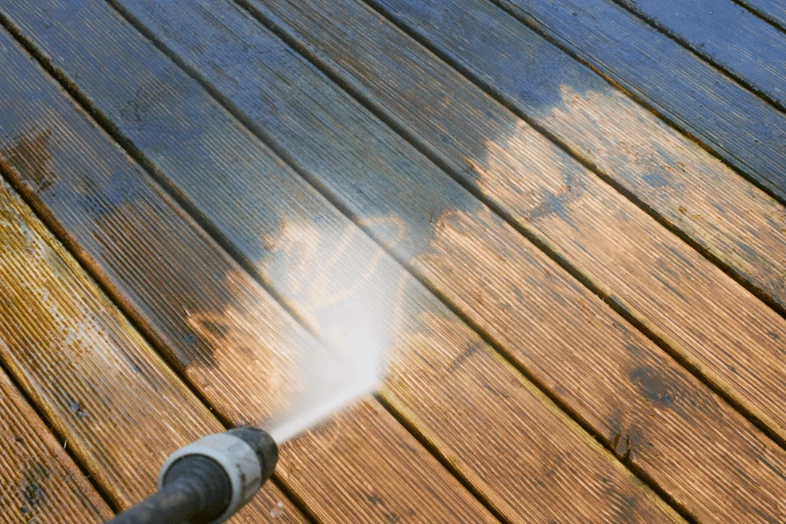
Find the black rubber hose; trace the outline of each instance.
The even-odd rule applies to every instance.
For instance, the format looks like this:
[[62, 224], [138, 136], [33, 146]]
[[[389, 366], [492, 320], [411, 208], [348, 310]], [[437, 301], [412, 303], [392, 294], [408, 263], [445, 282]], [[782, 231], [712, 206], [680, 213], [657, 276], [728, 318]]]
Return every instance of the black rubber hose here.
[[143, 501], [114, 518], [110, 524], [147, 524], [160, 523], [175, 524], [186, 523], [197, 524], [208, 523], [219, 517], [227, 508], [230, 502], [232, 491], [230, 480], [222, 466], [208, 457], [197, 455], [191, 455], [182, 458], [173, 464], [167, 473], [161, 489]]

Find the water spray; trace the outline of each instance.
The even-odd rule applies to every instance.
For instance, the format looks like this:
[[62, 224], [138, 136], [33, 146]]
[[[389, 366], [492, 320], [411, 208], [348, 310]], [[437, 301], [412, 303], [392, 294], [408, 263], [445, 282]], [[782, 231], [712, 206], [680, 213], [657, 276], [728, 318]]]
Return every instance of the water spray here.
[[[179, 524], [218, 524], [228, 520], [247, 503], [272, 476], [278, 457], [278, 445], [307, 430], [375, 389], [379, 379], [378, 368], [364, 361], [359, 371], [357, 366], [348, 366], [342, 380], [354, 375], [355, 379], [340, 387], [333, 383], [322, 383], [318, 380], [319, 366], [304, 366], [300, 369], [312, 379], [309, 390], [292, 401], [289, 412], [268, 422], [269, 432], [253, 427], [242, 427], [206, 436], [176, 451], [166, 460], [159, 473], [157, 492], [117, 516], [106, 524], [149, 524], [156, 523]], [[326, 364], [325, 359], [316, 359], [320, 364]]]

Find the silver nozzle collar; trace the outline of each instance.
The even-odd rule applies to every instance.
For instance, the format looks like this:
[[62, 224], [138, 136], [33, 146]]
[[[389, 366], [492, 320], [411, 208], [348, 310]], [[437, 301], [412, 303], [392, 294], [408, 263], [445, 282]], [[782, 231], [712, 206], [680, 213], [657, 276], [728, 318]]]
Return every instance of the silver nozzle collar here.
[[190, 455], [201, 455], [212, 459], [223, 467], [230, 480], [232, 488], [232, 494], [230, 502], [225, 512], [209, 524], [218, 524], [225, 521], [250, 500], [260, 488], [262, 483], [261, 465], [253, 448], [243, 440], [229, 433], [217, 433], [205, 437], [174, 452], [167, 460], [162, 467], [158, 479], [158, 489], [161, 489], [168, 470], [177, 460]]

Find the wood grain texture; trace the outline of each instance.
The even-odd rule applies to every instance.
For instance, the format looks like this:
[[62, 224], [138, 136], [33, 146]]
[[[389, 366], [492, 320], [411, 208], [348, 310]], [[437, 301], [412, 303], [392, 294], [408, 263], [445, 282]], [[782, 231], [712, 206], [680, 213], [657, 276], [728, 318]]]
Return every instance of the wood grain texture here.
[[[355, 226], [233, 119], [193, 81], [98, 0], [78, 3], [44, 2], [32, 8], [26, 2], [6, 2], [4, 10], [68, 81], [76, 81], [86, 96], [185, 200], [207, 218], [261, 276], [328, 340], [339, 348], [388, 340], [391, 371], [382, 396], [411, 424], [501, 513], [514, 522], [535, 520], [648, 522], [674, 516], [605, 451], [491, 350], [484, 342]], [[355, 479], [369, 476], [365, 462], [380, 462], [374, 456], [388, 457], [383, 448], [357, 447], [362, 434], [345, 429], [355, 419], [344, 414], [326, 428], [287, 446], [279, 470], [282, 480], [303, 497], [310, 506], [328, 507], [319, 517], [334, 520], [380, 517], [410, 521], [419, 517], [423, 494], [408, 492], [420, 467], [404, 471], [383, 459], [385, 484], [347, 498], [335, 496], [353, 483], [334, 475], [313, 475], [312, 470], [338, 471]], [[402, 437], [387, 416], [370, 402], [353, 415], [388, 436], [383, 444], [401, 447]], [[335, 460], [356, 449], [361, 456], [351, 464]], [[402, 226], [395, 218], [379, 222], [392, 230]], [[367, 515], [369, 503], [383, 513]], [[89, 11], [92, 24], [78, 23]], [[334, 500], [336, 505], [324, 506], [323, 500]]]
[[[53, 521], [75, 523], [102, 522], [112, 517], [113, 513], [64, 450], [64, 446], [58, 442], [5, 373], [0, 373], [0, 521], [8, 523], [45, 522]], [[0, 187], [0, 194], [5, 191], [5, 187]]]
[[[351, 83], [428, 144], [469, 185], [563, 257], [604, 292], [709, 376], [786, 439], [786, 415], [778, 399], [786, 395], [786, 365], [781, 358], [782, 337], [786, 338], [786, 321], [607, 185], [493, 100], [373, 13], [354, 0], [326, 2], [315, 0], [308, 2], [255, 2], [290, 26], [301, 45], [331, 61], [326, 65], [338, 71], [344, 82]], [[786, 259], [786, 234], [780, 233], [780, 256]], [[761, 399], [760, 391], [777, 391], [770, 401]]]
[[786, 201], [786, 115], [734, 82], [668, 37], [659, 33], [634, 15], [607, 0], [493, 0], [515, 16], [542, 31], [603, 74], [634, 94], [731, 164]]
[[[786, 326], [783, 319], [629, 202], [531, 128], [488, 97], [369, 10], [363, 16], [357, 2], [255, 2], [297, 34], [299, 44], [328, 59], [327, 66], [337, 71], [344, 81], [353, 85], [428, 144], [464, 181], [576, 267], [605, 294], [658, 335], [720, 387], [739, 400], [782, 437], [786, 436], [786, 415], [778, 399], [785, 395], [786, 366], [780, 354]], [[786, 218], [786, 210], [776, 208], [769, 220]], [[781, 259], [786, 261], [786, 243], [775, 244]], [[769, 401], [762, 398], [760, 391], [778, 391]], [[739, 210], [740, 220], [748, 217]]]
[[[382, 523], [415, 522], [429, 523], [437, 521], [452, 522], [499, 522], [489, 517], [483, 519], [468, 500], [459, 498], [422, 482], [422, 478], [433, 476], [432, 469], [438, 465], [434, 457], [424, 457], [422, 451], [413, 447], [406, 433], [378, 403], [369, 401], [355, 405], [291, 444], [299, 452], [287, 454], [280, 462], [281, 477], [299, 491], [308, 505], [323, 508], [320, 518], [327, 522], [378, 522]], [[430, 506], [451, 508], [452, 515], [425, 509]], [[312, 477], [310, 472], [328, 469], [331, 474]], [[350, 496], [336, 496], [348, 490], [357, 490]], [[402, 456], [409, 457], [406, 467], [402, 467]], [[346, 425], [361, 428], [361, 431], [347, 430]], [[378, 439], [368, 440], [368, 434], [380, 435]], [[351, 455], [355, 460], [344, 460]]]
[[[770, 302], [786, 309], [786, 211], [782, 205], [740, 177], [729, 168], [588, 69], [489, 2], [470, 0], [439, 1], [379, 0], [373, 3], [391, 18], [422, 40], [492, 93], [563, 143], [575, 155], [633, 195], [666, 224], [694, 243]], [[412, 57], [432, 64], [432, 59], [422, 52]]]
[[[78, 252], [83, 263], [92, 268], [171, 359], [221, 414], [234, 423], [265, 421], [287, 401], [291, 389], [299, 386], [288, 381], [287, 348], [316, 353], [322, 349], [284, 310], [165, 198], [143, 172], [120, 151], [4, 34], [1, 39], [3, 66], [17, 73], [0, 94], [2, 155], [10, 176]], [[143, 428], [153, 442], [138, 441], [138, 450], [110, 442], [92, 460], [109, 462], [112, 449], [130, 454], [130, 459], [121, 463], [134, 500], [149, 486], [166, 453], [206, 432], [208, 423], [188, 411], [189, 405], [166, 390], [180, 385], [147, 346], [131, 363], [121, 359], [111, 380], [97, 381], [100, 371], [91, 369], [63, 377], [82, 388], [111, 387], [113, 393], [85, 391], [64, 393], [51, 404], [66, 407], [52, 416], [63, 424], [74, 419], [85, 432], [83, 439], [100, 432], [91, 422], [124, 428], [123, 434], [133, 434], [135, 427]], [[352, 499], [366, 510], [360, 521], [384, 521], [384, 509], [361, 495], [370, 490], [383, 491], [390, 463], [403, 470], [420, 470], [420, 476], [410, 478], [410, 489], [422, 491], [429, 503], [421, 505], [412, 520], [486, 522], [494, 520], [476, 499], [393, 420], [386, 418], [375, 425], [347, 424], [345, 434], [372, 447], [389, 447], [386, 463], [356, 463], [361, 453], [333, 458], [339, 467], [365, 467], [373, 483], [347, 484], [310, 509], [322, 519], [337, 501]], [[284, 497], [268, 484], [265, 499], [259, 496], [257, 521], [274, 518], [270, 510]], [[104, 407], [122, 420], [112, 423], [79, 415]], [[313, 483], [334, 473], [321, 467], [300, 472]], [[23, 362], [14, 368], [19, 375], [38, 369], [35, 362]], [[143, 381], [159, 369], [150, 394], [144, 396]], [[129, 415], [141, 410], [154, 420], [136, 420]], [[139, 458], [150, 456], [149, 467], [138, 468]], [[296, 447], [289, 446], [282, 453], [299, 453]], [[412, 449], [407, 455], [398, 451], [405, 445]], [[206, 407], [193, 407], [207, 417]], [[122, 479], [110, 479], [112, 487]]]
[[[0, 357], [63, 438], [67, 446], [115, 504], [122, 509], [154, 491], [158, 468], [172, 451], [208, 433], [221, 430], [220, 424], [186, 389], [84, 272], [78, 264], [4, 181], [0, 178], [0, 210], [2, 214], [0, 272], [3, 293], [0, 298], [3, 320], [0, 324]], [[303, 522], [298, 513], [273, 485], [268, 485], [252, 506], [244, 511], [256, 522], [262, 521], [272, 505], [282, 500], [290, 522]], [[3, 149], [0, 157], [5, 158], [9, 150]], [[41, 173], [56, 174], [46, 168]], [[46, 460], [45, 453], [36, 460]]]
[[730, 0], [681, 2], [677, 0], [656, 1], [652, 0], [618, 0], [657, 28], [688, 47], [695, 53], [716, 65], [751, 89], [762, 94], [782, 109], [786, 106], [786, 34], [739, 5]]
[[[391, 28], [353, 1], [312, 2], [255, 2], [264, 12], [296, 35], [298, 45], [332, 61], [323, 63], [339, 72], [344, 82], [356, 85], [433, 147], [458, 172], [518, 220], [522, 227], [532, 230], [607, 290], [609, 295], [634, 306], [647, 324], [655, 323], [688, 352], [704, 353], [703, 361], [725, 373], [726, 367], [711, 362], [721, 350], [727, 355], [758, 338], [769, 356], [750, 371], [755, 376], [767, 374], [773, 365], [781, 366], [779, 342], [768, 338], [766, 329], [755, 336], [750, 330], [750, 312], [732, 326], [742, 304], [758, 318], [782, 331], [781, 319], [677, 239], [665, 232], [643, 213], [557, 150], [521, 121], [513, 122], [505, 110], [471, 88], [459, 77]], [[750, 402], [757, 402], [759, 387], [751, 387], [746, 394]], [[751, 365], [750, 357], [741, 355], [737, 363]], [[766, 387], [777, 387], [780, 381], [772, 376]], [[780, 411], [776, 400], [769, 411], [777, 415]], [[722, 468], [723, 457], [714, 458]]]
[[[250, 126], [270, 139], [314, 183], [332, 196], [376, 238], [490, 335], [615, 446], [619, 455], [657, 476], [668, 492], [697, 514], [756, 520], [755, 514], [778, 515], [778, 502], [771, 494], [782, 490], [780, 474], [758, 463], [762, 452], [770, 455], [766, 463], [783, 463], [782, 451], [743, 421], [740, 416], [704, 389], [636, 331], [619, 322], [609, 308], [398, 137], [291, 50], [229, 3], [162, 2], [122, 3], [125, 13], [153, 34], [242, 113]], [[683, 460], [686, 455], [694, 457], [698, 449], [707, 458], [696, 463]], [[729, 468], [728, 449], [735, 450], [734, 468]], [[722, 445], [730, 439], [735, 440], [735, 446]]]
[[739, 0], [739, 3], [747, 7], [784, 31], [786, 31], [786, 5], [780, 0]]

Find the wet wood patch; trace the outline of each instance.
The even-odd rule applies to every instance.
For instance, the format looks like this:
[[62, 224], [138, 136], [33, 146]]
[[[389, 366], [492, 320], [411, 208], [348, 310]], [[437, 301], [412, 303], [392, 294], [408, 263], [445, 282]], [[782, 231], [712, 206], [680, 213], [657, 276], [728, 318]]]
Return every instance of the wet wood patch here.
[[[465, 82], [453, 71], [433, 59], [415, 44], [384, 24], [369, 10], [364, 17], [353, 2], [314, 2], [286, 5], [280, 2], [265, 5], [285, 22], [297, 27], [297, 36], [332, 59], [341, 72], [366, 90], [380, 105], [412, 128], [412, 133], [421, 137], [482, 195], [562, 255], [613, 300], [675, 345], [675, 349], [703, 368], [720, 384], [727, 384], [779, 432], [784, 423], [777, 403], [761, 405], [759, 392], [763, 389], [777, 391], [786, 372], [780, 365], [780, 345], [777, 338], [786, 330], [786, 323], [771, 310], [653, 220], [530, 127]], [[331, 20], [342, 20], [343, 33], [332, 24]], [[746, 377], [738, 376], [742, 365], [748, 368]], [[748, 380], [763, 381], [748, 390]], [[786, 242], [777, 246], [786, 254]]]
[[[1, 7], [4, 18], [146, 168], [142, 171], [3, 33], [0, 37], [0, 58], [15, 74], [0, 93], [0, 168], [174, 367], [226, 422], [272, 425], [303, 391], [296, 352], [383, 355], [389, 371], [378, 400], [368, 398], [284, 446], [276, 477], [319, 521], [428, 522], [494, 522], [473, 493], [505, 521], [651, 522], [681, 519], [625, 466], [629, 466], [696, 520], [774, 521], [783, 517], [786, 453], [541, 251], [559, 255], [591, 286], [659, 337], [724, 392], [781, 435], [783, 320], [608, 185], [368, 7], [357, 0], [292, 2], [162, 0], [112, 3], [185, 65], [190, 77], [103, 1], [45, 1], [33, 6], [14, 0]], [[381, 0], [379, 6], [465, 73], [545, 130], [616, 186], [758, 291], [783, 307], [783, 207], [680, 134], [493, 5], [461, 0], [454, 10], [437, 3]], [[159, 462], [174, 447], [221, 427], [17, 196], [3, 185], [16, 229], [8, 236], [5, 274], [16, 276], [1, 304], [17, 321], [0, 332], [0, 358], [58, 432], [74, 439], [74, 454], [119, 508], [149, 492]], [[767, 134], [725, 115], [707, 143], [771, 182], [773, 138], [768, 134], [756, 156], [742, 150], [740, 136]], [[304, 520], [272, 483], [242, 515], [241, 522]], [[694, 93], [694, 101], [723, 94], [710, 109], [691, 109], [689, 126], [728, 107], [735, 92], [721, 82]], [[142, 426], [153, 428], [139, 449], [124, 449], [120, 435]], [[297, 43], [294, 47], [271, 34], [246, 11], [249, 7]], [[778, 120], [742, 95], [740, 107], [777, 126]], [[307, 55], [340, 80], [339, 88], [302, 56]], [[668, 46], [659, 48], [672, 63], [689, 60]], [[460, 178], [465, 190], [410, 143]], [[374, 106], [381, 119], [364, 109], [347, 91]], [[30, 500], [42, 499], [32, 483]], [[207, 93], [219, 94], [228, 111]]]

